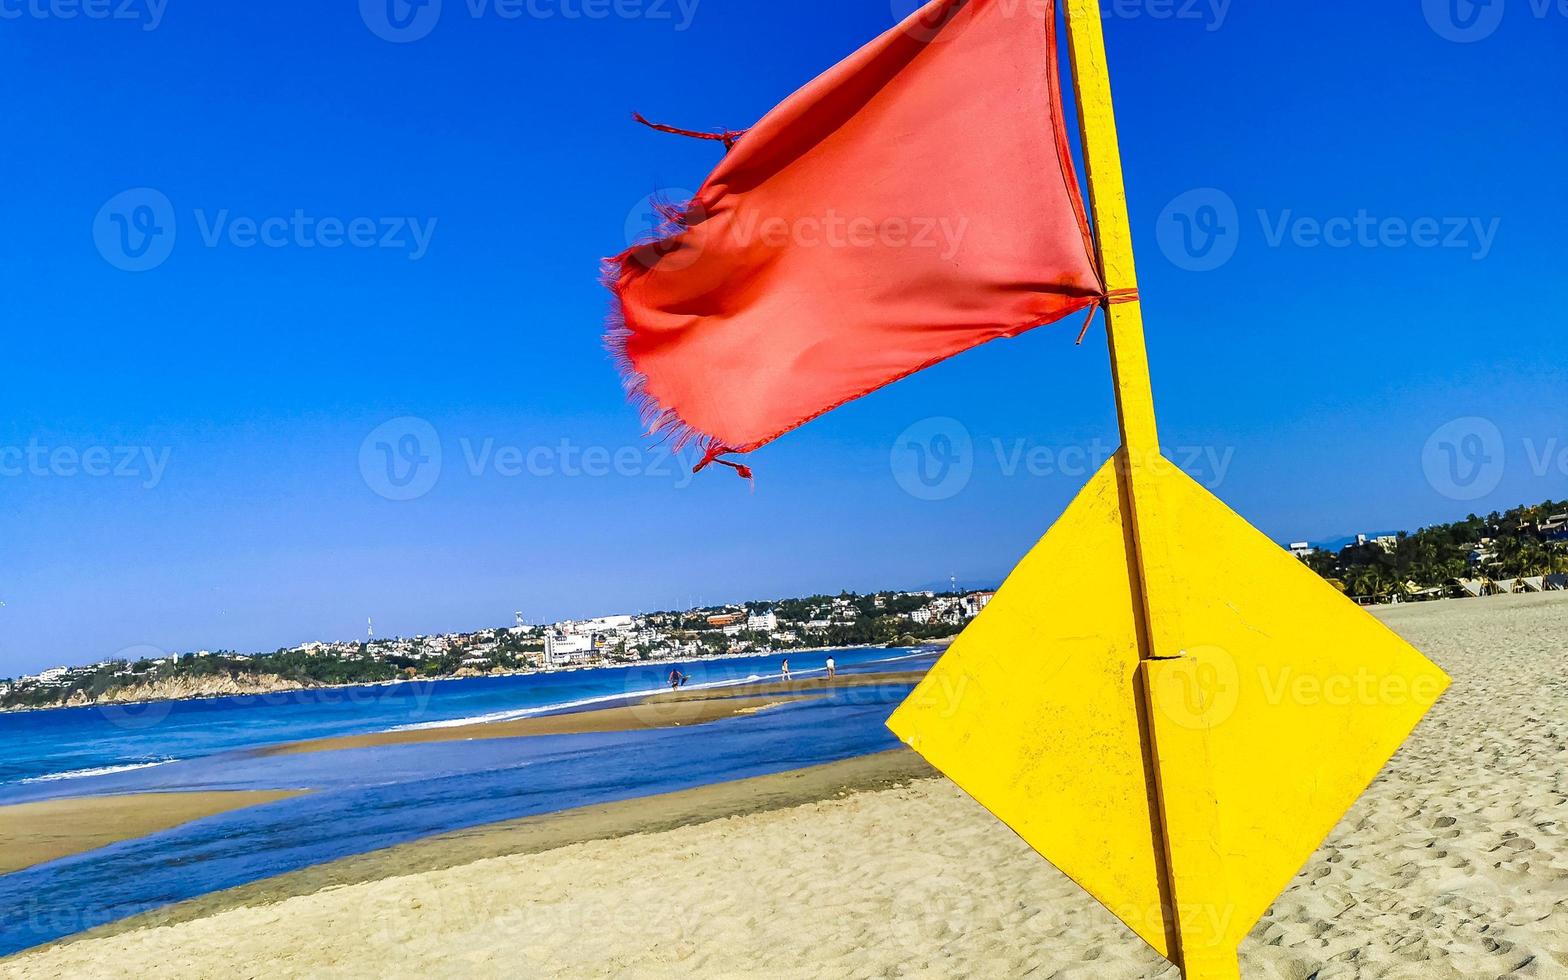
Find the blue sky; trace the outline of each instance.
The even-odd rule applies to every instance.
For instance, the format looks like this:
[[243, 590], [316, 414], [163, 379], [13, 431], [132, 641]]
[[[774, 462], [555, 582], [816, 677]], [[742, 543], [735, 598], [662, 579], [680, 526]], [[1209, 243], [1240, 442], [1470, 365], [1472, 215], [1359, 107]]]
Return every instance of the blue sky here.
[[[757, 491], [722, 471], [691, 481], [645, 446], [599, 341], [605, 300], [596, 265], [638, 231], [649, 192], [698, 186], [717, 149], [632, 126], [630, 111], [691, 128], [743, 127], [909, 9], [902, 0], [845, 0], [798, 10], [739, 0], [533, 0], [528, 5], [462, 0], [413, 11], [400, 31], [376, 0], [235, 5], [133, 0], [92, 18], [60, 0], [4, 0], [0, 38], [8, 85], [0, 166], [7, 229], [0, 237], [0, 675], [111, 656], [125, 647], [265, 649], [323, 637], [426, 632], [588, 614], [800, 593], [999, 579], [1052, 522], [1116, 438], [1102, 330], [1075, 349], [1076, 323], [983, 348], [840, 410], [756, 454]], [[1567, 17], [1524, 0], [1227, 4], [1109, 3], [1107, 27], [1164, 442], [1239, 512], [1281, 541], [1407, 527], [1568, 494], [1568, 337], [1552, 289], [1563, 257]], [[958, 477], [934, 488], [917, 480], [903, 446], [970, 447]], [[401, 486], [407, 450], [423, 462], [423, 479]]]

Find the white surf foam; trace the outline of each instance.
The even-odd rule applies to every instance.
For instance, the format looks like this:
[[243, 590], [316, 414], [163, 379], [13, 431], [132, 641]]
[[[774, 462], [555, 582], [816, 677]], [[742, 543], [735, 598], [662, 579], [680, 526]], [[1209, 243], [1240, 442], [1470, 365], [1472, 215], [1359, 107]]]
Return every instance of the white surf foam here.
[[[386, 730], [394, 732], [432, 730], [509, 721], [654, 695], [668, 691], [670, 686], [666, 684], [654, 687], [607, 694], [575, 700], [559, 702], [523, 709], [501, 711], [444, 720], [415, 723], [396, 727]], [[751, 674], [745, 678], [684, 685], [682, 691], [716, 689], [755, 683], [762, 680], [782, 678], [781, 674], [760, 675]]]
[[92, 777], [145, 769], [165, 765], [179, 760], [166, 759], [159, 761], [92, 768], [40, 775], [20, 780], [19, 784], [32, 784]]

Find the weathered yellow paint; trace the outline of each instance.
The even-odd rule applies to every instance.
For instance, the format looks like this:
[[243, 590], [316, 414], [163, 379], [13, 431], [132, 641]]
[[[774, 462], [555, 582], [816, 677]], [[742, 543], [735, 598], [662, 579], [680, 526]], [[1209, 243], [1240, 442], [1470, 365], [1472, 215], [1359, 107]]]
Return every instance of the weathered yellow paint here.
[[1066, 514], [1022, 562], [983, 611], [888, 722], [895, 733], [1109, 908], [1163, 955], [1172, 955], [1162, 920], [1160, 847], [1155, 838], [1137, 695], [1140, 655], [1117, 476], [1109, 464], [1080, 494]]
[[[1239, 978], [1236, 946], [1449, 683], [1443, 672], [1236, 515], [1160, 456], [1140, 302], [1109, 309], [1108, 332], [1123, 448], [1082, 493], [892, 719], [890, 728], [1087, 890], [1192, 980]], [[1111, 293], [1136, 288], [1136, 272], [1097, 0], [1066, 0], [1066, 16], [1100, 262]]]
[[[1122, 443], [1118, 465], [1133, 601], [1140, 612], [1137, 637], [1142, 660], [1172, 655], [1179, 647], [1185, 609], [1164, 591], [1177, 575], [1167, 538], [1147, 531], [1164, 525], [1168, 507], [1155, 474], [1162, 463], [1140, 301], [1106, 307], [1108, 341]], [[1065, 15], [1098, 259], [1106, 289], [1112, 296], [1138, 287], [1114, 105], [1098, 0], [1065, 0]], [[1150, 818], [1159, 852], [1162, 891], [1167, 909], [1167, 957], [1182, 965], [1188, 980], [1227, 980], [1240, 975], [1235, 956], [1198, 962], [1184, 950], [1186, 931], [1171, 910], [1203, 904], [1194, 883], [1176, 880], [1165, 813], [1166, 787], [1162, 768], [1153, 765], [1148, 778], [1153, 802]], [[1150, 673], [1143, 671], [1134, 689], [1145, 717], [1151, 713]], [[1151, 757], [1158, 754], [1157, 731], [1144, 730], [1142, 747]], [[1211, 865], [1187, 869], [1194, 880], [1220, 873]]]
[[[1238, 976], [1236, 946], [1449, 683], [1443, 672], [1174, 467], [1150, 469], [1166, 523], [1143, 530], [1156, 546], [1185, 556], [1180, 578], [1166, 578], [1158, 594], [1185, 607], [1172, 659], [1140, 659], [1134, 577], [1129, 567], [1121, 468], [1111, 462], [1098, 474], [890, 721], [892, 730], [1196, 980]], [[1157, 772], [1162, 801], [1153, 797]]]

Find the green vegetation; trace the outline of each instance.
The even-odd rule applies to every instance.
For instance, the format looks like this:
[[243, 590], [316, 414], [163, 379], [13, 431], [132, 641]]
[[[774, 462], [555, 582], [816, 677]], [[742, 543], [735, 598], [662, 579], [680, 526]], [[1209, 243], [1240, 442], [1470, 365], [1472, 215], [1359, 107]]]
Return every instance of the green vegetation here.
[[1319, 551], [1304, 559], [1308, 565], [1352, 596], [1383, 600], [1430, 590], [1446, 590], [1455, 579], [1476, 578], [1507, 580], [1568, 572], [1568, 530], [1553, 525], [1550, 519], [1568, 512], [1568, 502], [1547, 501], [1539, 505], [1516, 508], [1482, 517], [1471, 515], [1463, 520], [1396, 535], [1388, 548], [1376, 541], [1350, 545], [1336, 553]]

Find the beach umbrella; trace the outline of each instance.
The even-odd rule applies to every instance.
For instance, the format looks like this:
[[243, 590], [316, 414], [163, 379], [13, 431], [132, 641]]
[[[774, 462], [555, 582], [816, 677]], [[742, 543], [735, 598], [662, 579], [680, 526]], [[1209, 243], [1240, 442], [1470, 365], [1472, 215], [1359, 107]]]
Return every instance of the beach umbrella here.
[[663, 202], [659, 233], [606, 262], [606, 280], [615, 294], [609, 343], [651, 431], [703, 447], [699, 470], [716, 462], [752, 474], [734, 459], [846, 402], [970, 348], [1080, 315], [1105, 311], [1122, 444], [888, 723], [897, 734], [1195, 980], [1238, 976], [1237, 945], [1450, 683], [1437, 667], [1161, 456], [1098, 0], [1063, 0], [1090, 200], [1083, 200], [1063, 113], [1054, 0], [935, 0], [787, 99], [749, 130], [699, 134], [724, 145], [726, 155], [690, 202]]

